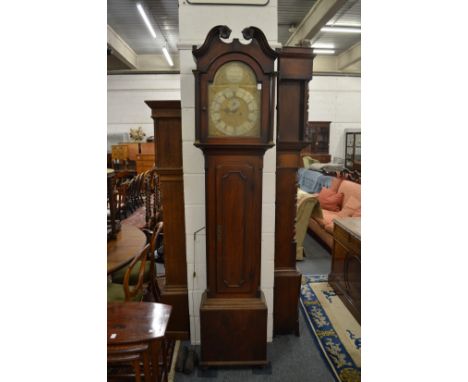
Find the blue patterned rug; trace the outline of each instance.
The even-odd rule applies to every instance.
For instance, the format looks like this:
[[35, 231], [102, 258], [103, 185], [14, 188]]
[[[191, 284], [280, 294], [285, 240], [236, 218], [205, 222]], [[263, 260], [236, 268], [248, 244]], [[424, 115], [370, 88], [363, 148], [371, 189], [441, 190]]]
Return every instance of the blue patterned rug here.
[[341, 382], [356, 382], [361, 380], [361, 329], [359, 324], [347, 309], [327, 281], [327, 275], [304, 275], [301, 287], [301, 306], [307, 323], [317, 343], [337, 380]]

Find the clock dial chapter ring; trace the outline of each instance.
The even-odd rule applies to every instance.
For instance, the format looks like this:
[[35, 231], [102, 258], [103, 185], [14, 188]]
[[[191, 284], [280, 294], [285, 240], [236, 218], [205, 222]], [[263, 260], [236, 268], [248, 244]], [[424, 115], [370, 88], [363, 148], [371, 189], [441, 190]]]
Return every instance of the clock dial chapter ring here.
[[255, 97], [251, 95], [248, 91], [242, 88], [233, 88], [229, 87], [221, 90], [214, 94], [213, 100], [210, 105], [210, 117], [215, 126], [216, 130], [223, 134], [233, 136], [240, 135], [244, 135], [254, 128], [258, 118], [258, 109]]

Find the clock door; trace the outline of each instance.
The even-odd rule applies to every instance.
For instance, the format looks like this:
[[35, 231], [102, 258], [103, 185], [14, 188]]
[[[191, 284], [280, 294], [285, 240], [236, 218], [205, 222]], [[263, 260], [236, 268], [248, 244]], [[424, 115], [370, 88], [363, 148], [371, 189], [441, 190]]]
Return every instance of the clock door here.
[[254, 164], [243, 159], [236, 162], [223, 160], [218, 162], [215, 166], [216, 192], [216, 288], [218, 294], [241, 294], [247, 296], [256, 294], [256, 286], [255, 279], [257, 275], [253, 266], [257, 251], [256, 247], [258, 240], [255, 240], [257, 234], [260, 230], [258, 219], [253, 213], [255, 209], [257, 182], [255, 178], [256, 173]]

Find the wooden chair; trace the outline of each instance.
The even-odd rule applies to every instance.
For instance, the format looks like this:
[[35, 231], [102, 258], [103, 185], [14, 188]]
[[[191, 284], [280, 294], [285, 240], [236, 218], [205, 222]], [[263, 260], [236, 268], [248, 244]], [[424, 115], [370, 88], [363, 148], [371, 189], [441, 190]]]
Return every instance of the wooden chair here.
[[161, 293], [158, 282], [157, 271], [155, 256], [156, 249], [162, 244], [163, 238], [163, 222], [159, 222], [152, 233], [150, 240], [150, 249], [149, 253], [150, 257], [149, 287], [149, 289], [153, 295], [155, 302], [161, 302]]
[[[141, 381], [141, 369], [140, 364], [143, 363], [143, 368], [145, 381], [151, 380], [151, 372], [149, 348], [148, 343], [137, 343], [139, 344], [125, 345], [108, 345], [107, 350], [107, 363], [110, 370], [108, 368], [108, 380], [114, 380], [112, 379], [120, 380], [125, 377], [130, 376], [125, 371], [120, 369], [121, 364], [132, 366], [134, 373], [136, 382]], [[117, 365], [117, 370], [111, 370], [116, 367]]]
[[162, 217], [161, 200], [159, 186], [159, 179], [155, 169], [150, 170], [145, 180], [145, 215], [146, 229], [154, 230], [157, 223], [163, 220]]
[[[142, 250], [139, 255], [134, 258], [126, 270], [124, 276], [122, 284], [114, 283], [108, 283], [107, 290], [108, 301], [141, 301], [144, 294], [144, 275], [148, 257], [148, 253], [150, 246], [148, 243]], [[130, 281], [131, 275], [134, 268], [137, 268], [137, 273], [136, 282], [131, 284]]]

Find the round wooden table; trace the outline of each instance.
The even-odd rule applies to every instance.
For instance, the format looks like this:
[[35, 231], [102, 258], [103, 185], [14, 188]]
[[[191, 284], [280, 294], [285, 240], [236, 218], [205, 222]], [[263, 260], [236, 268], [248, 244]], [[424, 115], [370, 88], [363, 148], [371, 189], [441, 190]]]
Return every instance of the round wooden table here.
[[134, 226], [125, 224], [121, 224], [121, 231], [117, 235], [117, 239], [109, 240], [107, 244], [107, 274], [110, 274], [130, 263], [133, 258], [139, 254], [147, 242], [145, 234], [141, 230]]
[[[168, 348], [165, 343], [164, 338], [171, 313], [172, 307], [166, 304], [147, 302], [109, 302], [107, 309], [107, 342], [108, 346], [119, 346], [138, 343], [148, 343], [150, 351], [151, 369], [152, 378], [144, 378], [153, 381], [167, 381], [168, 371]], [[159, 363], [162, 360], [162, 367], [160, 370]]]

